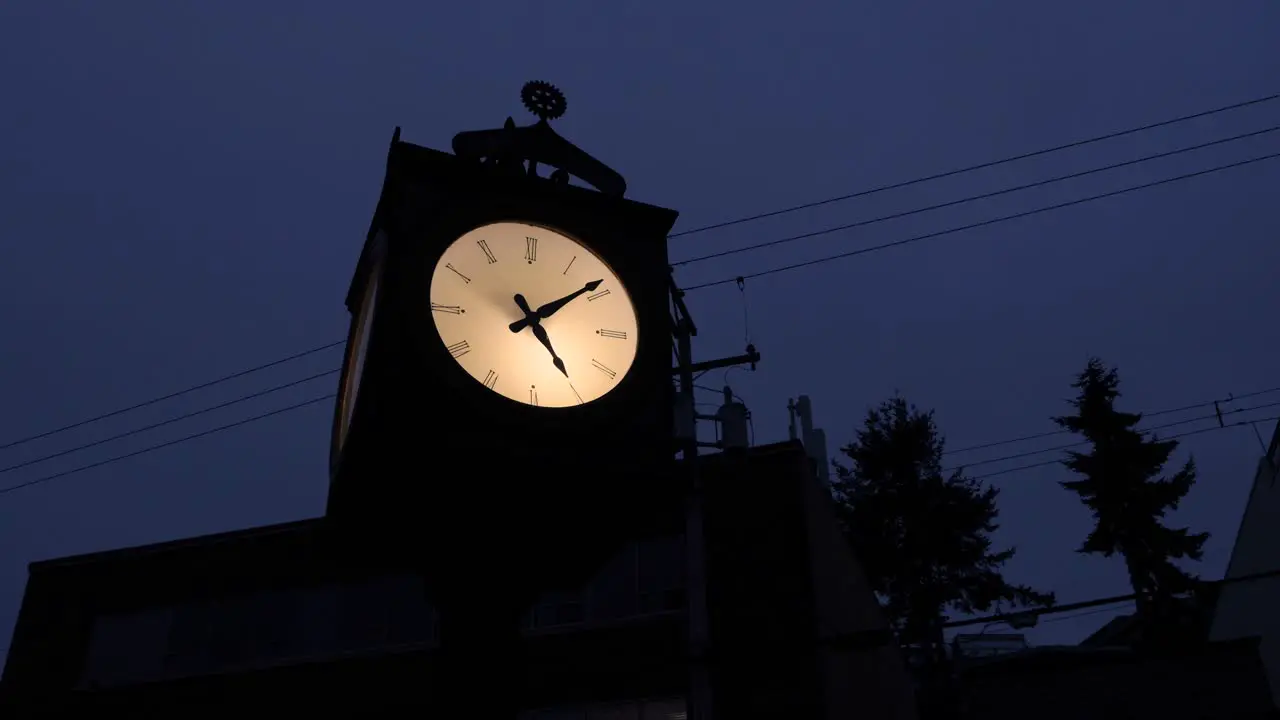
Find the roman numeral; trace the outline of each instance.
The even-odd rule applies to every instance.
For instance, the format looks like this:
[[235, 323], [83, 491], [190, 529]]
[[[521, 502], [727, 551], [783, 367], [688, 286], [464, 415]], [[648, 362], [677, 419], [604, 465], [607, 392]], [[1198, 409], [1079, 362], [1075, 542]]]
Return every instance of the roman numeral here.
[[489, 370], [483, 382], [484, 386], [492, 390], [495, 386], [499, 376], [493, 370]]
[[447, 346], [447, 349], [454, 358], [458, 358], [470, 352], [471, 349], [467, 341], [461, 341]]
[[570, 261], [561, 275], [567, 275], [567, 273], [576, 259], [576, 254]]
[[479, 240], [477, 243], [484, 253], [488, 264], [496, 264], [497, 259], [487, 244], [487, 240]]
[[619, 339], [627, 339], [627, 333], [622, 331], [609, 330], [605, 329], [597, 330], [597, 334], [604, 338]]
[[615, 378], [617, 374], [616, 372], [594, 359], [592, 359], [591, 364], [594, 367], [607, 375], [611, 379]]
[[593, 301], [609, 295], [611, 294], [609, 289], [604, 289], [590, 295], [588, 295], [588, 301]]
[[438, 304], [433, 302], [430, 309], [434, 312], [438, 312], [458, 315], [466, 313], [460, 306], [452, 305], [446, 305]]
[[458, 270], [451, 264], [446, 264], [446, 268], [453, 272], [461, 278], [465, 283], [469, 284], [471, 281], [471, 279], [463, 274]]
[[537, 260], [537, 246], [538, 242], [537, 238], [530, 237], [526, 237], [526, 249], [525, 258], [527, 262], [531, 264]]
[[538, 406], [538, 395], [536, 390], [536, 386], [531, 386], [529, 392], [529, 404], [533, 406]]
[[574, 391], [575, 396], [580, 404], [584, 403], [580, 395], [572, 383], [569, 383], [570, 388]]

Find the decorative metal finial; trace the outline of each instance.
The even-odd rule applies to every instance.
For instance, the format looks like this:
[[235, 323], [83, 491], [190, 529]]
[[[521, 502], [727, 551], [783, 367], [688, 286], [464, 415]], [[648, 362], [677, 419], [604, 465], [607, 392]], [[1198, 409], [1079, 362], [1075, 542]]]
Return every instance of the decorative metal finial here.
[[562, 91], [552, 84], [542, 81], [529, 81], [522, 87], [521, 98], [525, 107], [543, 122], [561, 117], [567, 109], [567, 102]]
[[468, 131], [456, 134], [452, 144], [455, 155], [512, 174], [521, 174], [540, 179], [539, 165], [555, 169], [546, 179], [555, 185], [568, 186], [573, 176], [609, 196], [624, 197], [626, 188], [626, 181], [619, 173], [557, 134], [548, 121], [563, 116], [567, 107], [565, 96], [558, 88], [544, 81], [532, 81], [523, 85], [521, 99], [526, 108], [540, 119], [535, 124], [518, 127], [512, 118], [508, 118], [501, 129]]

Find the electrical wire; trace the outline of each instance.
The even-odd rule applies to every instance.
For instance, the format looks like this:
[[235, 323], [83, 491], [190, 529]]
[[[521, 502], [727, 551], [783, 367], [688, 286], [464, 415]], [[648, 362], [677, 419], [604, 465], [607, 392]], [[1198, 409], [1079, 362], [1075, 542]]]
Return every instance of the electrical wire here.
[[[1276, 421], [1280, 420], [1280, 415], [1270, 417], [1239, 421], [1221, 426], [1216, 426], [1183, 432], [1165, 437], [1161, 441], [1167, 441], [1210, 432], [1246, 426], [1254, 423]], [[974, 476], [968, 476], [968, 480], [979, 480], [997, 476], [1061, 463], [1060, 458], [1046, 461], [1023, 465]]]
[[[1274, 101], [1280, 98], [1278, 93], [1109, 133], [986, 162], [816, 201], [703, 226], [671, 234], [669, 238], [680, 237], [768, 218], [901, 188], [1084, 146]], [[61, 433], [213, 386], [345, 344], [345, 340], [338, 340], [320, 346], [167, 394], [53, 429], [0, 444], [0, 451]], [[743, 277], [756, 277], [795, 268], [787, 267]], [[685, 289], [690, 290], [729, 282], [723, 281]], [[859, 254], [885, 248], [868, 248], [850, 254]], [[906, 240], [885, 247], [904, 244]], [[958, 232], [964, 228], [958, 228], [947, 232]], [[1052, 208], [1035, 211], [1042, 212]]]
[[1063, 151], [1215, 115], [1221, 113], [1274, 101], [1280, 98], [1280, 94], [1273, 94], [1212, 109], [1126, 129], [1013, 156], [955, 169], [906, 181], [883, 185], [869, 189], [762, 213], [703, 226], [671, 234], [668, 238], [675, 238], [746, 223], [880, 193], [1028, 159]]
[[[335, 398], [335, 392], [326, 395], [246, 418], [134, 451], [5, 487], [0, 487], [1, 495], [69, 476], [238, 427]], [[266, 390], [226, 403], [160, 423], [157, 427], [245, 400], [260, 396], [335, 372], [331, 371]], [[1246, 425], [1253, 423], [1280, 420], [1279, 416], [1238, 422], [1176, 434], [1164, 439], [1168, 440]], [[969, 477], [974, 480], [1055, 464], [1062, 462], [1056, 459]], [[1280, 403], [1274, 403], [1234, 410], [1228, 412], [1245, 412], [1272, 406]], [[121, 435], [126, 436], [151, 428], [147, 427]], [[1216, 415], [1200, 419], [1217, 419]], [[1191, 408], [1204, 406], [1199, 404], [1186, 407]], [[61, 455], [76, 451], [71, 449]]]
[[1060, 203], [1044, 206], [1030, 210], [911, 237], [900, 240], [862, 248], [816, 259], [794, 263], [752, 273], [699, 284], [683, 288], [685, 292], [689, 292], [814, 266], [861, 255], [915, 243], [961, 232], [997, 224], [1139, 191], [1228, 170], [1235, 169], [1280, 157], [1280, 153], [1272, 153], [1206, 169]]
[[[1232, 395], [1223, 399], [1161, 410], [1138, 413], [1145, 418], [1149, 418], [1212, 406], [1221, 403], [1236, 401], [1258, 396], [1280, 392], [1280, 386], [1237, 395]], [[1059, 429], [1015, 438], [985, 443], [944, 451], [943, 455], [956, 454], [1051, 437], [1066, 434], [1071, 434], [1071, 430]]]
[[44, 476], [20, 483], [0, 488], [0, 495], [2, 495], [114, 463], [238, 427], [335, 398], [336, 394], [330, 394], [315, 398], [192, 434], [99, 461]]
[[1039, 624], [1045, 624], [1070, 620], [1074, 620], [1080, 618], [1110, 612], [1124, 612], [1133, 608], [1118, 607], [1127, 603], [1134, 603], [1130, 600], [1128, 601], [1118, 601], [1115, 606], [1105, 607], [1101, 607], [1070, 615], [1055, 617], [1044, 620]]
[[116, 441], [145, 432], [232, 406], [321, 378], [336, 374], [340, 371], [335, 369], [312, 375], [292, 382], [277, 385], [264, 390], [238, 397], [228, 401], [199, 410], [191, 412], [71, 448], [19, 463], [0, 468], [0, 474], [6, 473]]
[[1279, 131], [1280, 125], [1274, 125], [1264, 129], [1150, 155], [1076, 172], [1056, 176], [1046, 179], [927, 206], [777, 239], [741, 247], [698, 256], [673, 263], [673, 268], [796, 242], [847, 230], [864, 227], [891, 220], [903, 218], [950, 207], [963, 205], [1020, 191], [1045, 186], [1156, 160]]
[[154, 398], [53, 429], [8, 442], [0, 446], [0, 451], [71, 430], [96, 422], [175, 398], [223, 383], [345, 344], [345, 340], [329, 343], [282, 358], [239, 371], [174, 392]]
[[[993, 464], [1010, 460], [1019, 459], [1088, 445], [1090, 441], [1084, 440], [1041, 449], [967, 463], [942, 469], [942, 472], [947, 473], [980, 465]], [[1214, 414], [1186, 419], [1164, 424], [1136, 429], [1140, 432], [1152, 432], [1163, 429], [1205, 421], [1218, 420], [1219, 414]], [[1233, 414], [1249, 412], [1273, 407], [1280, 406], [1280, 401], [1225, 411], [1220, 414], [1224, 417]]]
[[[1126, 595], [1104, 597], [1041, 608], [1030, 608], [993, 615], [946, 621], [942, 624], [943, 628], [951, 628], [976, 625], [985, 625], [1033, 616], [1039, 617], [1090, 608], [1094, 608], [1135, 601], [1137, 597], [1136, 592]], [[1230, 585], [1280, 577], [1280, 568], [1266, 571], [1222, 578], [1216, 580], [1202, 581], [1204, 585], [1223, 587]]]

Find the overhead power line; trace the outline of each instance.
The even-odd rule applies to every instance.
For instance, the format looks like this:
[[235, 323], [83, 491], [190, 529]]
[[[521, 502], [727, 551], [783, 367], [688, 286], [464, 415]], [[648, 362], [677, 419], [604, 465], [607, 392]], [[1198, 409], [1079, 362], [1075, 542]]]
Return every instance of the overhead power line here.
[[0, 446], [0, 451], [58, 434], [113, 417], [220, 384], [332, 348], [345, 344], [345, 340], [325, 344], [279, 359], [236, 372], [171, 393], [154, 398], [53, 429], [8, 442]]
[[[1136, 593], [1106, 597], [1084, 601], [1051, 606], [1046, 608], [1030, 608], [987, 616], [946, 621], [941, 627], [948, 628], [977, 625], [981, 625], [1020, 620], [1033, 616], [1037, 617], [1083, 609], [1136, 601], [1138, 597]], [[1201, 582], [1207, 585], [1225, 586], [1273, 578], [1280, 577], [1280, 570], [1273, 570]]]
[[[1113, 613], [1118, 612], [1123, 612], [1133, 608], [1115, 607], [1100, 607], [1070, 615], [1060, 616], [1048, 619], [1041, 622], [1043, 624], [1073, 620], [1081, 618], [1109, 612]], [[1120, 605], [1134, 602], [1133, 601], [1121, 601], [1115, 604]]]
[[[1148, 418], [1183, 412], [1191, 410], [1209, 407], [1219, 403], [1233, 402], [1253, 397], [1280, 392], [1279, 386], [1238, 395], [1231, 394], [1227, 398], [1160, 410], [1140, 413], [1144, 418]], [[1051, 437], [1059, 435], [1072, 434], [1070, 430], [1060, 429], [1020, 437], [968, 446], [960, 448], [946, 450], [942, 455], [950, 455]]]
[[[1237, 395], [1232, 394], [1226, 398], [1161, 410], [1148, 412], [1144, 411], [1139, 413], [1145, 418], [1160, 416], [1213, 406], [1219, 403], [1226, 403], [1272, 393], [1280, 392], [1280, 386]], [[1020, 437], [968, 446], [960, 448], [947, 450], [942, 454], [947, 455], [956, 454], [1051, 437], [1059, 435], [1072, 434], [1070, 430], [1060, 429]]]
[[[1274, 101], [1280, 98], [1279, 93], [1202, 111], [1029, 152], [878, 187], [758, 214], [738, 218], [671, 234], [669, 238], [681, 237], [714, 229], [736, 225], [896, 189], [1080, 147], [1112, 139], [1144, 132], [1218, 114]], [[0, 444], [0, 451], [48, 437], [178, 397], [345, 344], [345, 340], [338, 340], [320, 346], [167, 394], [53, 429]], [[872, 248], [853, 252], [859, 254], [877, 249]], [[782, 268], [763, 273], [781, 272], [789, 268]], [[703, 285], [688, 289], [698, 289], [711, 285]]]
[[1109, 133], [1042, 149], [900, 182], [888, 184], [860, 191], [753, 215], [702, 226], [671, 234], [668, 238], [675, 238], [746, 223], [880, 193], [1028, 159], [1077, 148], [1121, 137], [1140, 133], [1251, 106], [1255, 106], [1280, 99], [1280, 94], [1273, 94], [1250, 100]]
[[13, 485], [0, 488], [0, 496], [15, 491], [114, 463], [238, 427], [335, 398], [336, 394], [330, 394], [315, 398], [192, 434], [92, 463], [51, 474]]
[[[943, 472], [950, 472], [980, 465], [992, 464], [1081, 447], [1090, 443], [1087, 439], [1046, 448], [961, 464], [943, 469]], [[1216, 413], [1138, 429], [1139, 432], [1147, 433], [1194, 423], [1217, 420], [1222, 417], [1280, 406], [1280, 401], [1223, 411], [1220, 416]], [[1245, 422], [1259, 422], [1259, 420]]]
[[751, 273], [685, 287], [686, 292], [719, 286], [800, 269], [958, 233], [1101, 200], [1211, 174], [1255, 164], [1280, 157], [1280, 153], [1272, 153], [1206, 169], [1056, 204], [938, 231], [806, 261], [799, 262]]
[[334, 369], [268, 388], [264, 390], [245, 395], [199, 410], [187, 413], [88, 443], [82, 444], [72, 448], [0, 468], [0, 474], [6, 473], [116, 441], [162, 427], [262, 397], [324, 377], [336, 374], [338, 370]]
[[[0, 488], [0, 495], [93, 469], [238, 427], [335, 398], [336, 394], [333, 393], [246, 418], [141, 449], [13, 485]], [[0, 473], [16, 469], [110, 442], [285, 389], [338, 372], [334, 369], [243, 396], [202, 410], [189, 413], [101, 440], [14, 466], [0, 469]], [[1182, 433], [1165, 439], [1170, 440], [1215, 430], [1280, 419], [1279, 416], [1244, 421]], [[1059, 463], [1056, 459], [971, 477], [978, 479]], [[1150, 431], [1192, 422], [1219, 418], [1216, 414], [1143, 429]], [[1082, 443], [1069, 445], [985, 461], [992, 462], [1065, 449]], [[1202, 407], [1215, 404], [1211, 401], [1145, 414], [1150, 416]], [[1224, 411], [1223, 416], [1277, 406], [1280, 402]], [[1280, 391], [1279, 387], [1231, 397], [1239, 399]], [[1015, 441], [999, 441], [974, 447], [992, 447]]]
[[856, 222], [836, 226], [694, 257], [673, 263], [677, 267], [796, 242], [846, 230], [864, 227], [891, 220], [903, 218], [950, 207], [963, 205], [1020, 191], [1045, 186], [1156, 160], [1280, 131], [1280, 125], [1274, 125], [1264, 129], [1128, 160], [1003, 189], [979, 194], [928, 206], [894, 213]]
[[[1256, 423], [1275, 421], [1280, 421], [1280, 415], [1268, 417], [1237, 421], [1219, 426], [1215, 426], [1188, 431], [1171, 435], [1161, 439], [1165, 441], [1178, 439], [1194, 435], [1246, 426]], [[1017, 466], [974, 476], [967, 476], [971, 480], [978, 480], [1021, 471], [1057, 464], [1061, 463], [1060, 459], [1049, 460]]]

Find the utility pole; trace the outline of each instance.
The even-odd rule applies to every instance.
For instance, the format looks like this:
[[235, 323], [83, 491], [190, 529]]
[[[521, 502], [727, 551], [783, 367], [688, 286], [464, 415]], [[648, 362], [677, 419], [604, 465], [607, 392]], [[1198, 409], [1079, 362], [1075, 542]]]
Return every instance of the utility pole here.
[[697, 328], [684, 301], [684, 291], [678, 288], [672, 278], [670, 285], [673, 308], [673, 333], [676, 347], [677, 367], [672, 372], [680, 379], [676, 407], [688, 415], [687, 432], [680, 434], [681, 422], [677, 421], [677, 441], [688, 483], [686, 506], [685, 540], [686, 544], [686, 586], [690, 666], [690, 688], [688, 700], [688, 717], [692, 720], [713, 720], [712, 700], [707, 662], [709, 650], [709, 615], [707, 602], [706, 547], [704, 523], [704, 491], [698, 457], [699, 448], [694, 397], [694, 373], [713, 369], [748, 364], [754, 369], [760, 357], [753, 345], [747, 345], [745, 355], [698, 363], [693, 363], [691, 349], [692, 339], [697, 333]]

